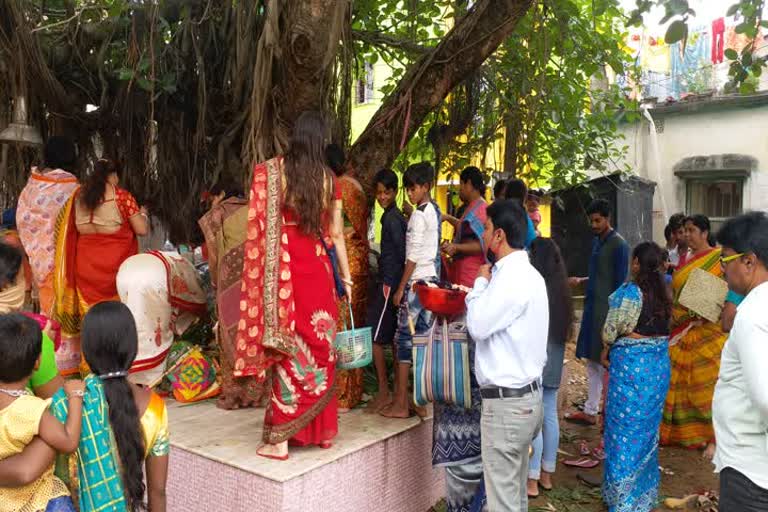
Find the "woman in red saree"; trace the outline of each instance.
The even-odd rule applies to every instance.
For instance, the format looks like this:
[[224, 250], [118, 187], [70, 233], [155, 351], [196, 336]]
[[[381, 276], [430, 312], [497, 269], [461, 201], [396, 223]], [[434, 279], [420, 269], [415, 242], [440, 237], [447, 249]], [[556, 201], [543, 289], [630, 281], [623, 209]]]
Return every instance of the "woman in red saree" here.
[[[361, 326], [366, 321], [367, 309], [369, 263], [369, 247], [367, 239], [369, 211], [365, 193], [360, 183], [346, 167], [343, 150], [337, 144], [331, 144], [326, 149], [326, 155], [330, 166], [337, 176], [343, 205], [342, 216], [344, 227], [344, 236], [353, 287], [351, 297], [347, 300], [339, 301], [339, 320], [336, 328], [342, 330], [348, 325], [351, 329], [350, 306], [356, 325]], [[339, 412], [345, 412], [355, 407], [361, 401], [363, 390], [363, 368], [352, 370], [338, 370], [337, 375], [337, 393]]]
[[77, 344], [79, 338], [80, 322], [89, 308], [98, 303], [108, 301], [119, 301], [116, 282], [116, 276], [121, 264], [129, 257], [138, 253], [138, 243], [136, 237], [147, 234], [147, 220], [131, 193], [117, 186], [119, 181], [117, 167], [112, 161], [101, 159], [95, 165], [85, 184], [75, 191], [62, 210], [56, 225], [54, 285], [55, 298], [53, 316], [62, 325], [62, 335]]
[[344, 240], [340, 189], [326, 162], [324, 152], [328, 130], [319, 112], [304, 112], [298, 117], [286, 157], [277, 157], [255, 166], [250, 196], [240, 304], [241, 314], [237, 334], [234, 376], [240, 377], [254, 376], [264, 381], [270, 374], [271, 394], [264, 421], [263, 436], [265, 444], [257, 451], [260, 456], [281, 460], [288, 459], [288, 444], [329, 447], [338, 430], [336, 396], [334, 387], [336, 358], [333, 346], [338, 318], [332, 261], [326, 248], [333, 245], [338, 257], [338, 267], [348, 295], [352, 296], [352, 284]]
[[460, 183], [459, 196], [467, 205], [460, 219], [445, 214], [444, 218], [454, 227], [454, 237], [452, 243], [443, 244], [442, 251], [451, 258], [452, 262], [448, 269], [449, 280], [453, 283], [472, 288], [478, 273], [478, 269], [487, 262], [484, 248], [482, 244], [482, 236], [487, 216], [486, 212], [487, 204], [483, 197], [486, 189], [483, 176], [478, 168], [471, 166], [464, 169], [460, 176]]

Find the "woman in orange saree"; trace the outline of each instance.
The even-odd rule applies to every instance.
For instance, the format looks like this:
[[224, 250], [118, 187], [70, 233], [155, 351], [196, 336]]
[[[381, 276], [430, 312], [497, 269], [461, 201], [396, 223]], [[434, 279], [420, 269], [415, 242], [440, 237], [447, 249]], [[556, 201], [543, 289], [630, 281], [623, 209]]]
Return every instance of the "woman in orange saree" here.
[[694, 449], [707, 448], [707, 455], [714, 454], [714, 433], [712, 423], [712, 399], [719, 372], [721, 353], [727, 337], [720, 325], [698, 317], [679, 302], [680, 295], [692, 272], [696, 269], [704, 270], [718, 277], [723, 278], [720, 262], [721, 249], [712, 246], [709, 242], [711, 226], [708, 219], [701, 215], [696, 215], [685, 220], [686, 238], [692, 253], [685, 263], [675, 271], [673, 278], [673, 309], [669, 351], [672, 367], [670, 387], [664, 408], [660, 434], [661, 445], [674, 445]]
[[211, 283], [216, 292], [217, 326], [216, 335], [220, 351], [219, 356], [222, 393], [217, 402], [218, 407], [224, 409], [234, 409], [261, 405], [265, 392], [264, 385], [259, 383], [255, 377], [234, 378], [235, 347], [240, 311], [241, 284], [248, 215], [248, 200], [244, 199], [241, 185], [218, 183], [210, 192], [213, 197], [211, 208], [198, 222], [205, 239], [207, 249]]
[[116, 278], [120, 265], [129, 257], [138, 253], [137, 235], [141, 236], [147, 233], [146, 215], [141, 211], [134, 197], [127, 191], [117, 186], [119, 181], [116, 164], [103, 159], [96, 162], [94, 170], [83, 187], [77, 189], [62, 210], [57, 221], [56, 230], [54, 284], [55, 298], [52, 317], [61, 324], [63, 338], [79, 348], [80, 321], [94, 304], [107, 301], [119, 301]]
[[[351, 327], [350, 308], [357, 326], [361, 326], [366, 320], [367, 308], [369, 261], [369, 248], [367, 238], [369, 212], [365, 193], [360, 183], [344, 165], [345, 161], [343, 150], [337, 144], [331, 144], [326, 149], [326, 155], [331, 168], [337, 176], [343, 205], [342, 215], [344, 224], [344, 236], [353, 287], [349, 305], [346, 300], [339, 301], [339, 320], [337, 326], [338, 330], [343, 330], [347, 327]], [[338, 370], [336, 378], [339, 412], [345, 412], [354, 407], [361, 401], [363, 390], [363, 368], [352, 370]]]
[[336, 392], [334, 388], [336, 358], [333, 346], [338, 318], [333, 263], [327, 248], [333, 244], [347, 295], [351, 295], [352, 284], [346, 253], [343, 231], [341, 195], [334, 176], [327, 167], [324, 152], [328, 129], [319, 112], [304, 112], [297, 119], [287, 155], [255, 165], [250, 195], [240, 307], [241, 313], [237, 334], [235, 368], [235, 377], [254, 376], [265, 381], [271, 369], [271, 395], [265, 416], [263, 434], [265, 443], [258, 451], [258, 455], [279, 460], [288, 459], [288, 444], [330, 447], [338, 429]]
[[[54, 298], [54, 289], [53, 284], [55, 229], [57, 218], [62, 208], [78, 186], [78, 180], [70, 171], [74, 169], [76, 161], [75, 147], [71, 141], [63, 137], [54, 136], [49, 138], [44, 149], [45, 165], [40, 168], [33, 166], [28, 182], [19, 196], [16, 215], [16, 223], [21, 243], [29, 260], [33, 279], [39, 296], [40, 312], [50, 317]], [[64, 354], [69, 352], [68, 347], [64, 346], [61, 350]]]

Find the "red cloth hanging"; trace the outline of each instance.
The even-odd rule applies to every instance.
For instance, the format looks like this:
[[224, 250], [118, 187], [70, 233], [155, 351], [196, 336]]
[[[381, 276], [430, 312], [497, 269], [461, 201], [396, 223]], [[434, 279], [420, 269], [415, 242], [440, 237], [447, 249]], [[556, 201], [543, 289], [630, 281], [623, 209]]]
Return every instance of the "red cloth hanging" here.
[[716, 19], [712, 22], [712, 60], [713, 64], [718, 64], [723, 62], [724, 58], [724, 49], [725, 21], [723, 17]]

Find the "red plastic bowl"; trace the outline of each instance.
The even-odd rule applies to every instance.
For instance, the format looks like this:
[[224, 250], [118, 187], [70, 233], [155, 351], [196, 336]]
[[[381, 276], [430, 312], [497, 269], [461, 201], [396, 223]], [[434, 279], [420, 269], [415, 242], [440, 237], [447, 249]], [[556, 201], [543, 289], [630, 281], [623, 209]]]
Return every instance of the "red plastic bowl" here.
[[424, 308], [439, 316], [455, 316], [464, 313], [466, 310], [465, 300], [467, 293], [460, 290], [456, 290], [430, 287], [423, 284], [416, 284], [414, 288], [420, 301]]

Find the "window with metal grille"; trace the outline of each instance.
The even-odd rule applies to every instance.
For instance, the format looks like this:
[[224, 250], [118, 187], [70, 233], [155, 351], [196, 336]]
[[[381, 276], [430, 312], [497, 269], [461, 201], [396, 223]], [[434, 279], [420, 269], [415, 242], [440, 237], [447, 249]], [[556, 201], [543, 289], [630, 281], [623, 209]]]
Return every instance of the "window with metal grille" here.
[[687, 204], [687, 210], [689, 214], [703, 214], [711, 219], [713, 231], [717, 231], [724, 221], [743, 212], [744, 179], [739, 177], [731, 178], [694, 178], [686, 180]]

